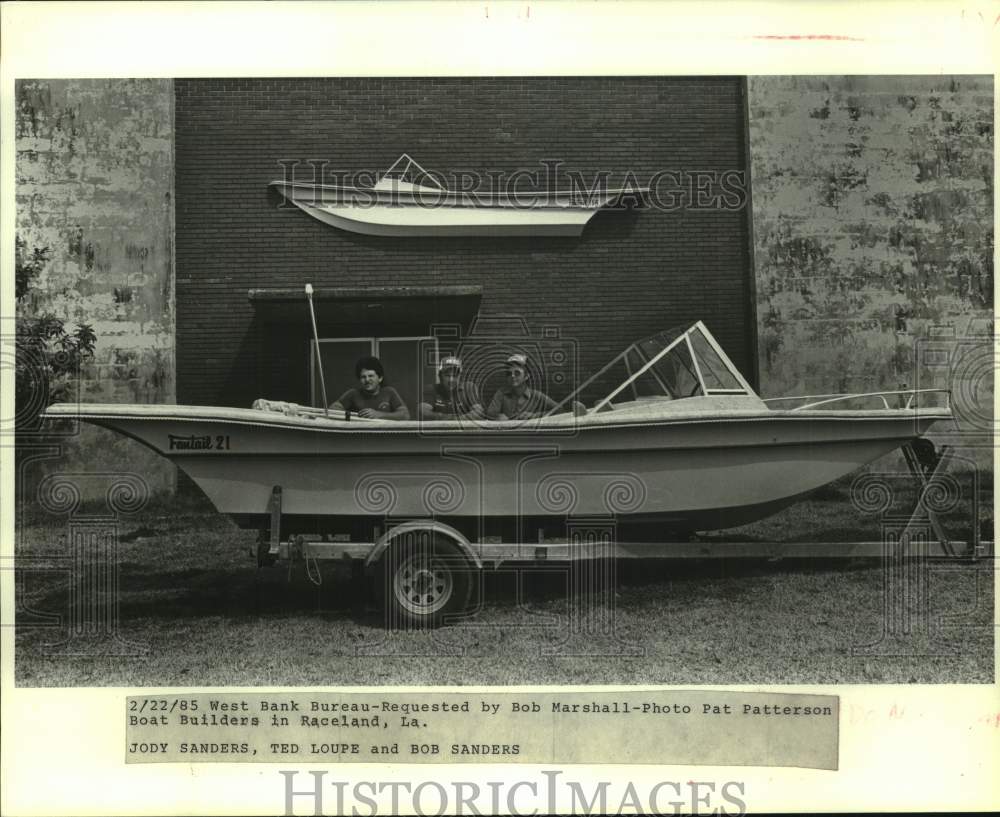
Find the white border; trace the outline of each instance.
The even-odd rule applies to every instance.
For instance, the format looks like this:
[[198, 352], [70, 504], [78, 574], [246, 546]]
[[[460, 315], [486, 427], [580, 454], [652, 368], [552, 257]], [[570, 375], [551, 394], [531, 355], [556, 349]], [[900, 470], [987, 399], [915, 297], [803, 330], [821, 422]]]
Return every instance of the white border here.
[[[996, 73], [1000, 9], [992, 3], [815, 2], [623, 3], [483, 2], [464, 3], [5, 3], [0, 9], [0, 214], [2, 315], [11, 315], [14, 211], [13, 83], [15, 77], [183, 76], [434, 75]], [[981, 809], [1000, 805], [1000, 730], [995, 725], [1000, 705], [997, 686], [798, 686], [777, 689], [842, 695], [842, 755], [839, 773], [774, 769], [618, 769], [622, 778], [746, 780], [752, 810]], [[275, 765], [123, 766], [123, 689], [19, 690], [13, 688], [13, 574], [2, 572], [2, 814], [271, 813], [281, 809], [281, 782]], [[9, 569], [13, 548], [13, 476], [7, 448], [0, 490], [1, 566]], [[484, 781], [517, 774], [517, 767], [465, 766], [463, 776]], [[4, 418], [12, 418], [13, 386], [6, 347], [0, 392]], [[332, 766], [343, 778], [359, 779], [393, 772], [388, 767]], [[412, 767], [405, 772], [414, 780], [443, 778], [441, 767]], [[587, 767], [573, 767], [579, 779], [588, 779]]]

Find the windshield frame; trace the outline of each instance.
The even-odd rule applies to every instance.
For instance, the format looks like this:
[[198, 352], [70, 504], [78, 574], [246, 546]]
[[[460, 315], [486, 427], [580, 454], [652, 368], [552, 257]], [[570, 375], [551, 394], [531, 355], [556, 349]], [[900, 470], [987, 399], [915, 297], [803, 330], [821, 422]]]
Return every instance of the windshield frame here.
[[[634, 342], [596, 373], [589, 378], [548, 413], [553, 414], [564, 410], [564, 406], [574, 399], [591, 383], [621, 360], [628, 375], [626, 379], [591, 408], [587, 413], [595, 413], [609, 406], [614, 398], [629, 388], [635, 400], [640, 400], [635, 384], [641, 376], [649, 374], [663, 392], [652, 399], [664, 398], [674, 400], [702, 396], [727, 396], [756, 395], [755, 391], [732, 362], [701, 320], [683, 329], [670, 329]], [[672, 394], [670, 388], [663, 378], [663, 373], [656, 365], [681, 344], [685, 347], [693, 367], [692, 376], [698, 380], [698, 391], [689, 395], [679, 396]], [[705, 375], [691, 339], [697, 332], [718, 358], [725, 370], [739, 386], [735, 388], [707, 386]], [[642, 345], [671, 335], [675, 330], [678, 334], [652, 357], [643, 349]], [[629, 356], [634, 353], [644, 364], [634, 370]], [[719, 380], [718, 373], [713, 373], [714, 379]], [[710, 373], [715, 371], [709, 366]]]

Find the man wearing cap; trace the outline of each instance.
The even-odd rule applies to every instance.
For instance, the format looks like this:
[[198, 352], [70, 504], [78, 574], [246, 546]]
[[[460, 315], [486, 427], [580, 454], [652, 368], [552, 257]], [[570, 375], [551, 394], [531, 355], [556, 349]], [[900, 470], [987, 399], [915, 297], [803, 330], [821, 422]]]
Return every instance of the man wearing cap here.
[[398, 393], [393, 387], [383, 385], [384, 375], [383, 366], [377, 357], [366, 356], [357, 361], [355, 371], [359, 386], [349, 389], [336, 400], [330, 408], [356, 414], [361, 417], [372, 419], [409, 420], [409, 410]]
[[449, 356], [442, 360], [438, 374], [438, 383], [426, 387], [419, 409], [419, 417], [423, 420], [476, 419], [484, 417], [480, 399], [474, 385], [460, 381], [462, 365], [460, 358]]
[[506, 359], [505, 373], [507, 385], [497, 390], [492, 399], [486, 412], [487, 418], [493, 420], [520, 420], [541, 417], [557, 406], [556, 402], [542, 392], [528, 386], [527, 359], [524, 354], [516, 353], [511, 355]]

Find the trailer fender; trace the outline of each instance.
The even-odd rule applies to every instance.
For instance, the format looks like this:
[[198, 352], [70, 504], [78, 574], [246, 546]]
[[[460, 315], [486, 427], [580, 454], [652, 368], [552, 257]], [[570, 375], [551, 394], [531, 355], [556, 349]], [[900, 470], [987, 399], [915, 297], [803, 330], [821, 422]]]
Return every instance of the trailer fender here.
[[471, 544], [464, 535], [450, 525], [432, 519], [428, 520], [411, 520], [393, 527], [385, 532], [375, 544], [365, 561], [365, 567], [370, 568], [377, 564], [385, 552], [398, 536], [415, 531], [429, 531], [440, 535], [451, 541], [463, 554], [476, 569], [482, 569], [482, 561]]

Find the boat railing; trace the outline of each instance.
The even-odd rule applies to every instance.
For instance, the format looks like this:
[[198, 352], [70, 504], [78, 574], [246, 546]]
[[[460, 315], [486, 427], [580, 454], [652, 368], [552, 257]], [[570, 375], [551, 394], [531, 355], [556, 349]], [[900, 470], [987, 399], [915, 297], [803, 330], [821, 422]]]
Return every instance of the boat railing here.
[[[762, 401], [766, 404], [771, 404], [786, 401], [808, 401], [801, 405], [795, 406], [787, 410], [796, 412], [809, 410], [821, 407], [827, 407], [840, 402], [853, 401], [865, 399], [876, 399], [880, 400], [884, 409], [889, 410], [896, 408], [910, 409], [914, 408], [914, 401], [919, 401], [919, 395], [940, 394], [946, 395], [945, 406], [939, 407], [950, 411], [951, 405], [951, 390], [946, 388], [928, 388], [926, 389], [892, 390], [875, 392], [855, 393], [824, 394], [767, 398]], [[895, 397], [896, 406], [890, 406], [888, 397]]]

